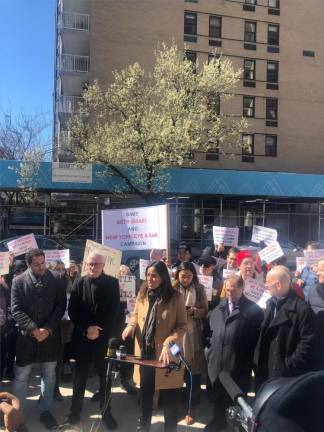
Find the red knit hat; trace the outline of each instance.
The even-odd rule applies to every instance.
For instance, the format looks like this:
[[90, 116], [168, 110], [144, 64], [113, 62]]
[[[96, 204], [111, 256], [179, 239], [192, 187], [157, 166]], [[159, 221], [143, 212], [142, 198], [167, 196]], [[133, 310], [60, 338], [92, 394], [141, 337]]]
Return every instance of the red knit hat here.
[[242, 262], [245, 258], [252, 258], [253, 260], [253, 254], [248, 250], [241, 250], [237, 255], [237, 265], [240, 266]]

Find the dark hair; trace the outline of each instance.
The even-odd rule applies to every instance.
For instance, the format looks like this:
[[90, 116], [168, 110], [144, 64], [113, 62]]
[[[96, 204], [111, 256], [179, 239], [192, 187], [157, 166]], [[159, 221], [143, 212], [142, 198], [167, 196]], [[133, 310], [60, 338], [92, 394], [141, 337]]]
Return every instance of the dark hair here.
[[238, 254], [240, 251], [241, 250], [235, 247], [231, 247], [228, 251], [227, 253], [227, 257], [230, 253]]
[[199, 284], [199, 282], [197, 274], [195, 267], [192, 262], [190, 262], [186, 261], [188, 262], [181, 262], [177, 268], [176, 274], [175, 277], [178, 282], [179, 280], [179, 274], [181, 271], [185, 271], [188, 270], [193, 274], [193, 277], [192, 281], [195, 287], [196, 288]]
[[306, 250], [308, 246], [309, 248], [309, 246], [313, 248], [311, 249], [320, 249], [320, 243], [316, 241], [309, 241], [305, 244], [305, 248]]
[[224, 286], [225, 286], [227, 282], [234, 282], [239, 289], [244, 289], [244, 281], [242, 277], [238, 275], [234, 274], [232, 275], [230, 275], [224, 282]]
[[45, 254], [42, 249], [36, 248], [34, 249], [32, 249], [26, 253], [25, 259], [28, 265], [30, 265], [31, 264], [34, 257], [43, 256], [45, 259]]
[[[148, 270], [153, 267], [161, 278], [161, 282], [160, 287], [162, 300], [166, 303], [170, 300], [175, 293], [175, 291], [172, 286], [169, 273], [166, 264], [162, 261], [153, 261], [146, 269], [145, 275], [147, 276]], [[148, 289], [147, 286], [146, 281], [144, 281], [140, 288], [139, 293], [139, 300], [143, 300], [147, 294]]]
[[188, 244], [184, 242], [181, 242], [178, 247], [178, 252], [181, 248], [182, 249], [190, 253], [191, 255], [192, 249], [191, 251], [191, 246]]

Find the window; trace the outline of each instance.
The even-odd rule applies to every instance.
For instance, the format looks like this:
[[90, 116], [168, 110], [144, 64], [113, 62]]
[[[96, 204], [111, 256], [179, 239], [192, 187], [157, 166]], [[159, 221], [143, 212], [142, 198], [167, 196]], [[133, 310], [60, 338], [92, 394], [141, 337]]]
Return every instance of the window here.
[[271, 8], [279, 9], [280, 7], [280, 0], [268, 0], [268, 7]]
[[255, 81], [256, 77], [256, 64], [255, 60], [251, 59], [244, 59], [244, 81], [246, 80], [251, 81]]
[[256, 0], [245, 0], [245, 2], [243, 3], [251, 5], [256, 5]]
[[209, 150], [208, 151], [206, 154], [206, 160], [219, 160], [219, 141], [217, 140], [212, 140], [212, 138], [209, 142], [213, 144], [213, 148]]
[[197, 53], [195, 51], [191, 51], [187, 50], [186, 52], [185, 50], [185, 58], [190, 61], [195, 65], [196, 63], [197, 57]]
[[244, 134], [242, 137], [242, 162], [254, 162], [254, 135], [250, 134]]
[[249, 42], [255, 43], [256, 41], [256, 23], [254, 22], [249, 21], [245, 21], [245, 28], [244, 37], [244, 41]]
[[278, 83], [279, 67], [279, 63], [277, 62], [268, 61], [267, 64], [267, 82], [270, 83]]
[[210, 16], [209, 17], [209, 37], [216, 38], [221, 38], [222, 22], [222, 20], [220, 16], [216, 16], [212, 15]]
[[198, 41], [197, 40], [197, 14], [193, 12], [185, 12], [184, 15], [184, 30], [185, 38], [184, 36], [185, 41], [194, 42]]
[[267, 98], [266, 101], [266, 126], [271, 126], [276, 127], [278, 124], [278, 100], [274, 98]]
[[208, 99], [208, 108], [211, 112], [211, 116], [214, 114], [220, 115], [220, 95], [218, 94], [213, 94], [215, 95], [210, 95]]
[[275, 135], [266, 135], [265, 138], [265, 156], [270, 157], [276, 157], [277, 155], [277, 136]]
[[279, 25], [273, 24], [269, 24], [268, 27], [268, 45], [272, 45], [279, 46]]
[[246, 117], [254, 117], [255, 115], [255, 98], [251, 96], [244, 96], [243, 99], [243, 116]]
[[255, 11], [256, 0], [245, 0], [243, 4], [243, 10], [250, 11], [252, 12]]

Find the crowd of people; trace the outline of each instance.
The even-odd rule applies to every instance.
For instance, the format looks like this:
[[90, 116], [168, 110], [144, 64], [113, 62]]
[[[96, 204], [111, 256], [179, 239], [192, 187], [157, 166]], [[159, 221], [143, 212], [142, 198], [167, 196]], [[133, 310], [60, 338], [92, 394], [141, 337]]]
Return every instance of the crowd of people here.
[[[118, 279], [104, 273], [105, 257], [98, 253], [89, 253], [85, 263], [85, 275], [81, 276], [79, 264], [71, 261], [68, 269], [59, 261], [46, 266], [44, 252], [39, 249], [29, 250], [24, 261], [11, 258], [10, 272], [0, 278], [1, 377], [13, 381], [13, 394], [23, 408], [33, 367], [37, 362], [41, 367], [41, 393], [39, 399], [40, 421], [50, 430], [77, 425], [81, 419], [87, 380], [92, 363], [99, 378], [99, 388], [92, 398], [99, 401], [103, 424], [110, 430], [118, 428], [118, 423], [112, 412], [106, 374], [108, 341], [113, 337], [120, 338], [130, 354], [166, 365], [179, 360], [173, 355], [172, 344], [180, 346], [190, 370], [181, 367], [166, 374], [166, 369], [124, 365], [120, 369], [121, 384], [130, 395], [140, 395], [140, 415], [136, 431], [149, 431], [156, 397], [164, 411], [164, 431], [169, 432], [176, 431], [178, 422], [183, 416], [188, 425], [193, 424], [197, 417], [197, 407], [201, 403], [202, 383], [206, 384], [208, 398], [213, 402], [213, 411], [205, 431], [219, 431], [226, 426], [226, 408], [232, 404], [219, 379], [220, 372], [226, 371], [245, 393], [258, 390], [268, 379], [280, 377], [296, 377], [311, 371], [324, 369], [324, 256], [316, 265], [294, 272], [278, 262], [267, 265], [250, 251], [216, 245], [203, 250], [199, 260], [193, 260], [189, 244], [179, 244], [177, 262], [170, 264], [162, 251], [152, 250], [144, 281], [137, 280], [137, 294], [134, 312], [126, 319], [126, 303], [120, 300]], [[64, 422], [61, 426], [51, 412], [53, 400], [64, 401], [60, 388], [61, 378], [66, 375], [73, 376], [73, 392], [71, 405]], [[258, 304], [245, 296], [246, 283], [252, 279], [263, 286], [269, 296], [264, 304]], [[213, 281], [212, 296], [208, 300], [205, 287], [199, 282], [199, 275], [211, 276]], [[130, 274], [129, 267], [121, 265], [120, 276]], [[318, 248], [316, 243], [308, 243], [306, 249]], [[180, 410], [178, 400], [184, 401]]]

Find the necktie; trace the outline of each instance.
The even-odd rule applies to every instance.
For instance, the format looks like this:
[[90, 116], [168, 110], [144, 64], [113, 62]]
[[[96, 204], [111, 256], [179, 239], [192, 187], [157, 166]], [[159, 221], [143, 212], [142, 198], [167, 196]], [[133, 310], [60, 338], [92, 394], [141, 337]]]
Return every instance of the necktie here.
[[233, 303], [229, 301], [228, 305], [229, 309], [229, 315], [231, 315], [233, 311], [234, 307], [234, 304]]

